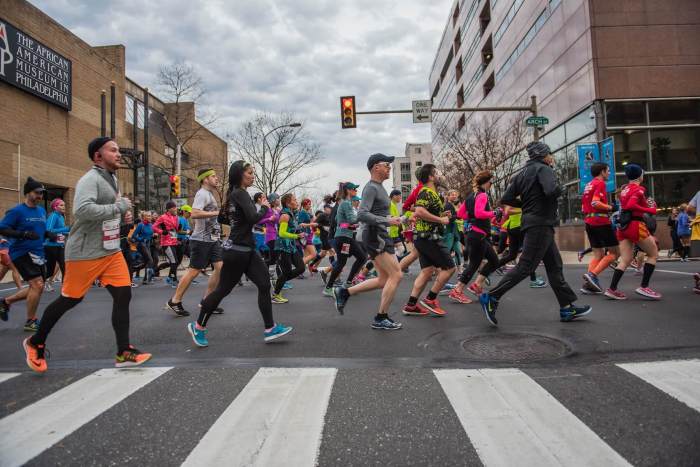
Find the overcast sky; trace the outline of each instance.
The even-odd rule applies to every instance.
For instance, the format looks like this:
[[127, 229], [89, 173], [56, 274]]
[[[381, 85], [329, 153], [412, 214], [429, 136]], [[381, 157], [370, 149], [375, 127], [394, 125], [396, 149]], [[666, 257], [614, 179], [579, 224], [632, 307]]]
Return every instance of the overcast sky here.
[[126, 46], [127, 75], [141, 85], [154, 88], [159, 65], [182, 60], [196, 67], [209, 90], [205, 104], [221, 116], [214, 131], [222, 135], [235, 129], [240, 122], [259, 112], [294, 111], [312, 138], [321, 143], [325, 161], [313, 170], [324, 177], [317, 188], [322, 192], [329, 192], [339, 179], [352, 179], [363, 185], [368, 178], [365, 162], [369, 154], [381, 152], [391, 155], [403, 155], [405, 142], [430, 142], [430, 124], [413, 125], [411, 115], [358, 116], [358, 129], [340, 130], [339, 95], [356, 95], [359, 110], [410, 108], [412, 99], [429, 99], [428, 75], [453, 0], [233, 0], [229, 1], [149, 0], [98, 1], [94, 0], [32, 0], [34, 4], [91, 45], [122, 44]]

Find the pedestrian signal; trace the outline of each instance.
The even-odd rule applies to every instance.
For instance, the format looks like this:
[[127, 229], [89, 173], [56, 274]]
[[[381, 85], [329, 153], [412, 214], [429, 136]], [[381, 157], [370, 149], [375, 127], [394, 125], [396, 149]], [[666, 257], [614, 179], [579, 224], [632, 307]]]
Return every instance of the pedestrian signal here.
[[340, 98], [341, 108], [341, 125], [342, 129], [352, 128], [356, 128], [356, 117], [355, 96], [346, 96]]

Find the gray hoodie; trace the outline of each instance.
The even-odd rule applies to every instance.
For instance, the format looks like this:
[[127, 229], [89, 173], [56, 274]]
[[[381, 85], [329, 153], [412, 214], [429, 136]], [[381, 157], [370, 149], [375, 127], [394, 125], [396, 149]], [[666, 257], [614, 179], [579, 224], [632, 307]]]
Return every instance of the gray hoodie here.
[[[73, 211], [75, 218], [70, 234], [66, 242], [65, 253], [65, 260], [70, 261], [94, 259], [120, 252], [119, 237], [119, 229], [121, 217], [129, 208], [129, 202], [120, 196], [116, 179], [114, 175], [103, 169], [95, 166], [80, 179], [75, 188]], [[116, 228], [116, 242], [114, 237]]]

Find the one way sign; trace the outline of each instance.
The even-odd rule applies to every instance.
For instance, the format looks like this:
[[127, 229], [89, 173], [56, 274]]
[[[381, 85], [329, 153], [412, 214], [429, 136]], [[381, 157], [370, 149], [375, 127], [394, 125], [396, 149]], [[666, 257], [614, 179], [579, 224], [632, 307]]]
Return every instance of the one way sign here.
[[432, 108], [431, 100], [415, 100], [417, 101], [412, 101], [413, 123], [428, 123], [432, 122]]

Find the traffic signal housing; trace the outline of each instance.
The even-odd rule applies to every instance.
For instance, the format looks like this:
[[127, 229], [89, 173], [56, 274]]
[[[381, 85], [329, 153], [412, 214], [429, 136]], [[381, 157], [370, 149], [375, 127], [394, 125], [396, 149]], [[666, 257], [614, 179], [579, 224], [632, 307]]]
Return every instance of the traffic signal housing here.
[[356, 115], [355, 96], [345, 96], [340, 98], [341, 110], [341, 125], [342, 129], [356, 128]]
[[172, 175], [168, 178], [170, 178], [170, 198], [179, 198], [181, 193], [180, 188], [181, 188], [180, 183], [180, 176], [176, 175]]

